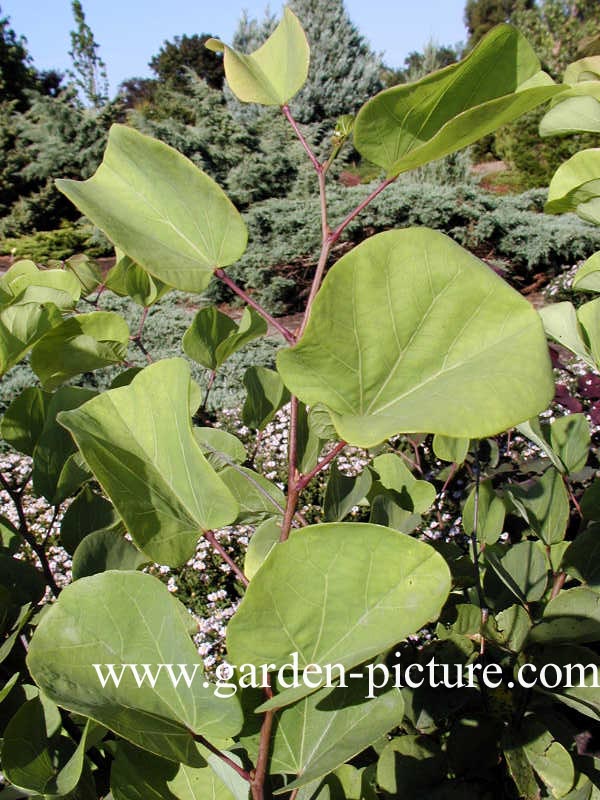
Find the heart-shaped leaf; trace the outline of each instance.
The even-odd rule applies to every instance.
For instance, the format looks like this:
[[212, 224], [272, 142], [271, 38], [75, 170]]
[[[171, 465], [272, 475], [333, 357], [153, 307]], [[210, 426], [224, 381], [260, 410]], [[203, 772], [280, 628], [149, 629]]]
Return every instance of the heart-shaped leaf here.
[[[79, 580], [67, 587], [41, 620], [32, 639], [27, 660], [29, 669], [37, 685], [58, 705], [93, 719], [142, 748], [167, 758], [193, 765], [199, 761], [193, 734], [226, 738], [239, 732], [241, 717], [237, 697], [216, 698], [212, 687], [205, 681], [196, 648], [188, 634], [178, 602], [158, 579], [145, 573], [112, 571]], [[153, 686], [143, 666], [150, 668], [156, 679]], [[189, 682], [180, 670], [180, 665], [186, 665]], [[118, 678], [111, 679], [109, 664]], [[130, 665], [135, 665], [139, 671], [136, 675]], [[180, 681], [172, 680], [172, 670]]]
[[247, 230], [242, 218], [219, 186], [188, 159], [169, 146], [123, 125], [112, 125], [103, 162], [93, 177], [84, 182], [58, 179], [57, 186], [121, 250], [148, 272], [168, 285], [182, 290], [200, 292], [206, 288], [215, 268], [224, 267], [238, 260], [246, 248]]
[[48, 331], [62, 323], [62, 316], [57, 306], [52, 303], [41, 304], [37, 302], [28, 302], [24, 300], [15, 302], [5, 307], [0, 307], [0, 376], [24, 358], [27, 353]]
[[549, 76], [540, 70], [540, 62], [525, 38], [513, 26], [501, 25], [493, 29], [464, 60], [436, 72], [415, 83], [395, 86], [380, 93], [366, 103], [359, 112], [354, 125], [354, 143], [361, 155], [386, 170], [390, 177], [461, 149], [564, 91], [564, 87], [555, 86]]
[[574, 277], [573, 282], [573, 288], [582, 291], [587, 291], [600, 292], [600, 250], [585, 261]]
[[306, 330], [296, 347], [278, 352], [278, 368], [287, 386], [307, 404], [322, 403], [329, 408], [340, 438], [356, 445], [370, 447], [397, 433], [422, 431], [466, 438], [478, 438], [498, 433], [545, 410], [555, 391], [543, 326], [534, 308], [487, 267], [441, 233], [423, 229], [407, 229], [378, 234], [352, 250], [332, 267], [313, 305]]
[[238, 325], [227, 315], [219, 311], [213, 305], [200, 310], [196, 315], [192, 324], [183, 337], [183, 348], [188, 356], [208, 369], [217, 370], [229, 356], [257, 337], [262, 336], [267, 333], [267, 323], [259, 314], [249, 307], [245, 309]]
[[216, 39], [209, 39], [206, 43], [206, 47], [214, 51], [224, 53], [224, 65], [226, 78], [230, 89], [242, 102], [257, 103], [265, 105], [284, 105], [301, 89], [305, 82], [308, 74], [310, 52], [306, 37], [299, 21], [292, 11], [286, 7], [281, 21], [266, 42], [257, 50], [248, 56], [238, 52]]
[[[227, 635], [228, 653], [233, 664], [274, 664], [279, 667], [289, 662], [291, 653], [298, 652], [300, 668], [313, 663], [324, 665], [338, 662], [349, 668], [378, 654], [437, 617], [450, 588], [450, 573], [443, 558], [425, 543], [380, 526], [360, 523], [333, 523], [306, 527], [293, 533], [289, 540], [275, 547], [251, 582], [238, 611], [229, 624]], [[288, 602], [292, 594], [303, 602]]]
[[207, 462], [192, 432], [189, 408], [190, 376], [189, 365], [182, 359], [168, 359], [153, 364], [138, 374], [128, 386], [108, 391], [73, 412], [61, 414], [59, 421], [73, 436], [91, 469], [116, 508], [138, 547], [152, 559], [163, 564], [180, 565], [189, 559], [203, 530], [221, 527], [233, 521], [238, 514], [238, 505], [231, 493]]

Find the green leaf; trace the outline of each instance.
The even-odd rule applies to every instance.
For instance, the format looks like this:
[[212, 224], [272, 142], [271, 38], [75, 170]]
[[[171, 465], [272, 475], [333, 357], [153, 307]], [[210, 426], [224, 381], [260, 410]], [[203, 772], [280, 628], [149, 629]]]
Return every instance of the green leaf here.
[[27, 604], [36, 605], [44, 595], [45, 589], [45, 582], [41, 573], [31, 564], [18, 558], [14, 558], [5, 553], [0, 553], [0, 584], [8, 593], [8, 601], [19, 608]]
[[[207, 752], [198, 747], [199, 765], [192, 767], [154, 756], [126, 742], [118, 741], [115, 760], [111, 770], [111, 789], [115, 800], [234, 800], [234, 796], [220, 780], [210, 767], [205, 757]], [[248, 784], [231, 769], [227, 767], [240, 783]], [[227, 753], [228, 757], [237, 761], [235, 754]]]
[[36, 387], [27, 387], [21, 393], [9, 406], [0, 425], [0, 434], [5, 441], [21, 453], [32, 456], [43, 429], [48, 411], [51, 395]]
[[498, 546], [497, 552], [488, 547], [484, 552], [486, 561], [491, 569], [486, 570], [484, 581], [484, 593], [493, 599], [493, 607], [497, 610], [505, 608], [514, 603], [514, 598], [524, 604], [540, 600], [544, 593], [548, 582], [548, 571], [545, 556], [534, 542], [526, 540], [506, 548]]
[[559, 167], [550, 184], [545, 212], [553, 214], [574, 212], [583, 219], [594, 224], [600, 224], [600, 148], [580, 151]]
[[136, 570], [148, 563], [148, 558], [141, 553], [135, 546], [125, 539], [122, 532], [117, 530], [98, 530], [87, 535], [77, 548], [73, 556], [72, 567], [73, 580], [75, 580], [109, 570]]
[[373, 468], [379, 479], [374, 485], [372, 494], [376, 493], [381, 486], [386, 490], [393, 492], [393, 497], [400, 506], [409, 512], [422, 513], [427, 511], [435, 501], [436, 493], [435, 487], [429, 482], [416, 479], [410, 471], [401, 457], [394, 454], [383, 454], [373, 459]]
[[577, 534], [576, 538], [569, 545], [562, 559], [561, 568], [569, 574], [596, 591], [600, 592], [600, 525], [595, 524]]
[[281, 519], [272, 518], [265, 521], [257, 527], [250, 540], [246, 552], [244, 566], [244, 573], [250, 581], [252, 579], [273, 548], [278, 544], [281, 534]]
[[238, 505], [231, 493], [207, 462], [193, 436], [189, 412], [190, 370], [186, 361], [175, 358], [154, 363], [137, 375], [129, 386], [108, 391], [75, 411], [61, 414], [59, 421], [72, 435], [99, 482], [119, 513], [139, 549], [157, 563], [179, 566], [193, 555], [197, 541], [203, 530], [223, 527], [234, 520], [238, 512]]
[[539, 800], [540, 796], [540, 789], [531, 766], [521, 747], [505, 745], [503, 752], [509, 772], [516, 786], [519, 793], [519, 797], [525, 800]]
[[168, 285], [186, 291], [201, 292], [207, 287], [214, 269], [226, 266], [238, 260], [246, 249], [247, 231], [242, 218], [217, 184], [185, 157], [169, 146], [123, 125], [112, 125], [103, 162], [93, 177], [84, 182], [60, 179], [56, 185], [93, 223], [103, 230], [112, 242], [145, 270]]
[[577, 272], [573, 280], [572, 288], [581, 291], [587, 291], [600, 292], [600, 250], [588, 258]]
[[[61, 269], [49, 269], [41, 270], [31, 261], [18, 262], [9, 269], [0, 282], [0, 288], [15, 298], [22, 294], [30, 287], [51, 290], [47, 293], [37, 291], [36, 296], [40, 302], [53, 302], [64, 310], [74, 307], [81, 295], [81, 285], [75, 276], [69, 272]], [[57, 298], [63, 298], [65, 303], [57, 303]], [[27, 292], [30, 298], [33, 293]]]
[[369, 522], [396, 530], [403, 533], [411, 533], [421, 523], [422, 519], [421, 515], [413, 512], [404, 508], [399, 504], [397, 495], [393, 492], [387, 492], [383, 494], [379, 494], [373, 498]]
[[475, 527], [475, 487], [470, 493], [464, 505], [462, 519], [465, 532], [470, 535], [476, 528], [478, 541], [487, 544], [494, 544], [498, 539], [504, 528], [506, 510], [503, 500], [494, 491], [491, 481], [487, 480], [482, 482], [479, 487], [478, 518]]
[[92, 258], [85, 254], [77, 254], [72, 256], [65, 261], [65, 269], [72, 273], [80, 284], [83, 296], [87, 297], [101, 285], [103, 281], [102, 271], [97, 262]]
[[[42, 793], [47, 796], [64, 796], [70, 794], [78, 784], [84, 768], [84, 760], [88, 728], [86, 728], [77, 747], [67, 738], [54, 736], [50, 714], [55, 717], [59, 712], [52, 704], [37, 697], [24, 703], [6, 727], [2, 754], [3, 771], [10, 782], [16, 786], [30, 793]], [[60, 727], [60, 715], [58, 721]]]
[[[538, 682], [535, 687], [536, 691], [546, 694], [589, 717], [596, 720], [600, 719], [600, 689], [598, 685], [598, 674], [600, 670], [600, 658], [591, 650], [571, 642], [565, 646], [546, 646], [538, 648], [530, 655], [529, 660], [536, 669], [536, 673], [527, 673], [528, 680], [533, 680], [535, 675], [539, 676], [545, 665], [553, 665], [548, 674], [551, 682], [555, 679], [557, 667], [563, 678], [557, 688], [550, 690], [545, 688]], [[571, 687], [565, 685], [566, 682], [572, 683]]]
[[546, 786], [552, 791], [554, 797], [562, 797], [570, 791], [575, 781], [575, 769], [569, 753], [552, 735], [539, 720], [532, 716], [525, 718], [522, 728], [523, 744], [523, 750], [530, 764]]
[[209, 39], [205, 46], [216, 52], [223, 52], [225, 73], [228, 85], [235, 96], [244, 102], [280, 106], [286, 104], [302, 87], [307, 79], [310, 53], [308, 42], [298, 19], [290, 9], [286, 7], [281, 21], [268, 39], [260, 48], [247, 56], [238, 52], [216, 39]]
[[415, 735], [402, 735], [391, 740], [382, 752], [377, 765], [377, 782], [384, 791], [396, 796], [416, 797], [422, 796], [445, 779], [447, 770], [446, 759], [438, 743], [431, 737]]
[[544, 137], [582, 132], [600, 133], [600, 102], [592, 96], [568, 96], [571, 92], [566, 92], [562, 101], [547, 112], [541, 121], [539, 129], [540, 136]]
[[278, 713], [271, 759], [271, 769], [275, 772], [289, 773], [299, 776], [286, 786], [288, 790], [308, 784], [313, 780], [325, 775], [365, 749], [400, 723], [403, 717], [404, 705], [400, 691], [393, 687], [371, 699], [367, 697], [369, 689], [366, 679], [358, 680], [349, 679], [348, 687], [325, 688]]
[[531, 628], [531, 621], [529, 615], [522, 606], [515, 604], [502, 611], [495, 615], [496, 629], [496, 640], [507, 646], [511, 651], [519, 653], [522, 650]]
[[311, 421], [311, 411], [302, 403], [298, 403], [298, 410], [296, 427], [297, 449], [296, 459], [299, 472], [305, 474], [311, 471], [316, 465], [322, 450], [328, 439], [322, 438], [317, 429], [319, 425], [315, 426]]
[[160, 280], [151, 275], [121, 251], [117, 250], [117, 261], [106, 276], [105, 286], [113, 292], [121, 296], [128, 296], [136, 303], [144, 307], [149, 307], [158, 302], [172, 288]]
[[507, 488], [507, 492], [518, 513], [546, 545], [556, 544], [564, 539], [569, 518], [570, 511], [568, 494], [561, 474], [551, 466], [540, 479], [521, 486], [512, 484]]
[[583, 338], [591, 353], [596, 369], [599, 369], [600, 361], [600, 297], [580, 306], [577, 312], [577, 316], [583, 332]]
[[469, 449], [470, 439], [448, 437], [437, 433], [433, 438], [432, 446], [434, 453], [440, 460], [458, 464], [463, 464]]
[[263, 317], [249, 307], [246, 307], [238, 325], [227, 315], [219, 311], [213, 305], [199, 310], [183, 338], [183, 349], [188, 356], [208, 369], [216, 370], [234, 353], [251, 341], [267, 333], [267, 324]]
[[[249, 663], [259, 665], [270, 663], [280, 666], [288, 662], [290, 653], [298, 652], [300, 665], [339, 663], [349, 668], [378, 654], [437, 617], [450, 589], [450, 573], [443, 558], [428, 545], [379, 526], [357, 523], [336, 523], [310, 526], [294, 532], [290, 539], [275, 548], [252, 580], [238, 611], [229, 624], [227, 634], [228, 654], [233, 664]], [[298, 597], [298, 602], [289, 603], [290, 595]]]
[[363, 157], [384, 168], [390, 177], [462, 149], [565, 90], [555, 85], [540, 69], [540, 62], [525, 38], [516, 29], [504, 24], [494, 28], [463, 61], [430, 74], [416, 83], [399, 85], [383, 91], [367, 102], [358, 113], [354, 127], [354, 144]]
[[567, 474], [577, 473], [585, 467], [588, 459], [590, 443], [590, 433], [589, 424], [584, 414], [580, 413], [574, 413], [563, 417], [559, 417], [550, 425], [549, 430], [551, 446], [558, 455], [563, 464]]
[[259, 474], [247, 468], [239, 467], [226, 467], [219, 475], [225, 485], [229, 490], [237, 502], [239, 509], [235, 524], [250, 524], [262, 521], [276, 513], [285, 514], [286, 500], [281, 489]]
[[600, 636], [600, 594], [588, 588], [581, 586], [562, 591], [546, 605], [541, 622], [533, 627], [530, 636], [530, 642], [548, 644], [597, 641]]
[[[17, 296], [18, 292], [16, 288], [20, 279], [27, 276], [36, 276], [39, 270], [36, 264], [32, 261], [28, 259], [24, 259], [15, 262], [7, 271], [0, 276], [0, 302], [6, 302]], [[1, 297], [4, 294], [6, 298]]]
[[129, 344], [129, 329], [124, 319], [118, 313], [99, 311], [71, 317], [45, 335], [43, 339], [34, 346], [31, 356], [31, 366], [45, 389], [52, 390], [73, 376], [103, 367], [122, 362], [126, 357]]
[[575, 308], [570, 302], [562, 302], [548, 305], [541, 309], [540, 313], [547, 335], [568, 349], [591, 366], [595, 367], [594, 361], [582, 336], [582, 332]]
[[71, 460], [76, 452], [76, 447], [71, 437], [57, 421], [57, 417], [60, 412], [74, 409], [96, 396], [96, 392], [78, 387], [68, 387], [59, 388], [52, 397], [48, 406], [45, 424], [34, 451], [32, 478], [35, 493], [46, 498], [50, 504], [57, 505], [71, 495], [84, 482], [85, 477], [72, 468]]
[[21, 542], [21, 538], [16, 528], [7, 518], [0, 514], [0, 546], [10, 555], [14, 554], [18, 549]]
[[28, 351], [48, 332], [53, 328], [61, 324], [62, 317], [58, 308], [52, 302], [42, 305], [36, 302], [29, 302], [21, 301], [0, 309], [0, 376], [25, 357]]
[[533, 419], [518, 426], [519, 432], [527, 437], [545, 452], [554, 467], [562, 473], [576, 472], [584, 467], [587, 460], [589, 445], [589, 426], [583, 414], [572, 414], [567, 416], [557, 418], [552, 425], [542, 423], [537, 419]]
[[372, 484], [372, 478], [370, 470], [366, 469], [357, 476], [349, 476], [342, 474], [334, 461], [331, 467], [325, 493], [323, 505], [324, 521], [329, 522], [335, 522], [343, 520], [350, 512], [352, 508], [367, 496]]
[[242, 419], [245, 425], [254, 429], [263, 430], [272, 419], [280, 408], [289, 402], [290, 396], [278, 373], [265, 367], [252, 366], [246, 370], [243, 380], [247, 392], [247, 396], [242, 409]]
[[96, 531], [114, 528], [120, 524], [120, 518], [112, 504], [102, 496], [97, 494], [88, 486], [84, 486], [71, 503], [67, 509], [61, 520], [60, 533], [61, 543], [70, 555], [73, 555], [82, 540], [88, 535]]
[[[163, 757], [193, 765], [200, 761], [193, 737], [196, 733], [217, 739], [235, 735], [242, 724], [237, 698], [217, 698], [203, 676], [196, 648], [189, 636], [178, 602], [158, 579], [144, 573], [111, 571], [79, 580], [67, 587], [42, 618], [31, 641], [27, 664], [36, 683], [54, 702], [71, 711], [91, 718], [140, 747]], [[135, 664], [143, 676], [143, 664], [150, 664], [152, 669], [168, 660], [179, 678], [178, 664], [187, 665], [191, 688], [183, 677], [176, 687], [165, 668], [158, 676], [154, 688], [147, 679], [139, 688], [132, 670], [125, 668], [118, 686], [109, 679], [103, 689], [94, 664], [101, 665], [100, 674], [108, 678], [107, 664], [113, 664], [118, 676], [122, 665]]]
[[427, 432], [467, 438], [480, 438], [507, 429], [545, 409], [555, 393], [545, 336], [535, 310], [486, 266], [442, 234], [422, 228], [384, 232], [368, 239], [338, 261], [330, 270], [313, 305], [306, 330], [296, 347], [278, 352], [278, 368], [288, 388], [308, 404], [323, 403], [330, 409], [339, 437], [355, 445], [370, 447], [399, 432]]
[[193, 432], [196, 440], [209, 463], [214, 469], [219, 470], [232, 462], [240, 464], [246, 461], [247, 456], [245, 448], [242, 442], [234, 436], [221, 429], [206, 427], [194, 427]]

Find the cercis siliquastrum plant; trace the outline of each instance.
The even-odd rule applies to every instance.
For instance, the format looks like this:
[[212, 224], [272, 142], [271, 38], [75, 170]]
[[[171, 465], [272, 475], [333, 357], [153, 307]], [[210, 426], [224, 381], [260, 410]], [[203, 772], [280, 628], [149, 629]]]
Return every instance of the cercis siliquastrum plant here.
[[[15, 797], [146, 798], [245, 800], [404, 797], [591, 797], [598, 783], [592, 759], [577, 754], [573, 738], [584, 718], [598, 719], [600, 690], [590, 687], [540, 692], [507, 687], [518, 664], [597, 658], [580, 644], [598, 639], [597, 566], [580, 542], [565, 543], [572, 476], [586, 463], [589, 428], [579, 417], [544, 428], [535, 421], [553, 397], [553, 379], [543, 327], [536, 310], [484, 264], [440, 233], [425, 229], [394, 230], [371, 237], [331, 265], [332, 248], [365, 207], [402, 173], [461, 148], [565, 91], [545, 75], [526, 40], [511, 26], [498, 26], [462, 61], [420, 81], [384, 90], [336, 128], [330, 158], [319, 160], [296, 124], [290, 104], [307, 77], [310, 52], [299, 21], [288, 9], [269, 41], [249, 56], [211, 39], [208, 46], [223, 51], [228, 85], [241, 101], [279, 106], [305, 148], [321, 192], [322, 246], [301, 325], [293, 331], [267, 313], [226, 271], [247, 249], [246, 223], [218, 185], [175, 150], [122, 125], [113, 126], [102, 166], [85, 182], [59, 180], [59, 189], [114, 242], [118, 261], [106, 278], [84, 257], [49, 270], [18, 261], [0, 281], [0, 364], [3, 374], [27, 355], [42, 387], [27, 387], [4, 414], [1, 430], [5, 442], [33, 459], [32, 474], [19, 484], [1, 477], [19, 518], [18, 528], [2, 520], [0, 595], [2, 603], [2, 771]], [[259, 433], [282, 406], [289, 406], [289, 469], [285, 492], [252, 469], [243, 442], [217, 428], [192, 426], [192, 416], [205, 402], [184, 357], [154, 362], [142, 339], [147, 309], [172, 288], [201, 294], [215, 277], [247, 303], [239, 325], [214, 307], [201, 308], [184, 337], [183, 352], [214, 375], [230, 355], [271, 328], [283, 339], [275, 371], [253, 366], [245, 375], [244, 421]], [[189, 613], [158, 578], [140, 569], [151, 562], [176, 567], [190, 559], [203, 536], [233, 571], [242, 600], [227, 630], [228, 662], [238, 668], [225, 692], [202, 670]], [[474, 483], [463, 509], [464, 536], [426, 543], [418, 528], [440, 490], [405, 455], [403, 445], [431, 435], [446, 486], [460, 470]], [[371, 693], [366, 677], [382, 666], [425, 664], [433, 658], [445, 665], [496, 664], [502, 676], [497, 688], [382, 688]], [[326, 187], [330, 165], [349, 135], [361, 156], [382, 168], [384, 179], [345, 220], [329, 220]], [[518, 424], [537, 437], [547, 457], [537, 478], [499, 488], [492, 458], [482, 461], [480, 439], [493, 451], [495, 436]], [[31, 479], [34, 492], [56, 507], [73, 497], [61, 525], [61, 542], [73, 558], [73, 583], [61, 591], [51, 571], [44, 541], [33, 534], [23, 510], [23, 490]], [[128, 346], [139, 348], [149, 363], [143, 370], [126, 368], [104, 393], [65, 384], [71, 377], [127, 361]], [[120, 315], [93, 308], [104, 290], [130, 297], [143, 308], [140, 328], [132, 336]], [[232, 560], [214, 530], [249, 523], [256, 526], [243, 566]], [[302, 493], [329, 467], [321, 524], [307, 525], [299, 510]], [[344, 476], [334, 462], [348, 444], [368, 449], [371, 463], [357, 477]], [[298, 688], [274, 677], [294, 657], [311, 678]], [[344, 686], [324, 686], [329, 664], [363, 675]], [[35, 552], [43, 573], [20, 557], [22, 541]], [[368, 522], [344, 521], [357, 504], [368, 511]], [[251, 666], [262, 678], [260, 688], [248, 686]], [[517, 534], [500, 541], [509, 517]], [[165, 673], [153, 681], [147, 673], [162, 663]], [[41, 608], [45, 587], [55, 599]], [[81, 296], [88, 301], [83, 314], [75, 309]]]

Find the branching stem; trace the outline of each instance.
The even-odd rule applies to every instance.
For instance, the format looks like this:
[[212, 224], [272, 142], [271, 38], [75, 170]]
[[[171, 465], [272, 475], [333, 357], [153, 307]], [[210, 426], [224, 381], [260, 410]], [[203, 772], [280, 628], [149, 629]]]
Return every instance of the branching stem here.
[[241, 767], [234, 761], [213, 745], [204, 737], [198, 734], [194, 734], [193, 739], [199, 743], [212, 753], [218, 757], [246, 781], [250, 783], [251, 781], [251, 777], [249, 773]]
[[296, 336], [270, 314], [256, 301], [239, 286], [227, 275], [223, 269], [217, 269], [214, 274], [236, 294], [255, 310], [284, 337], [287, 342], [292, 345], [296, 343]]
[[8, 494], [16, 509], [19, 521], [19, 533], [23, 539], [29, 546], [39, 559], [44, 576], [49, 587], [55, 597], [58, 597], [61, 591], [57, 584], [53, 574], [50, 568], [46, 553], [43, 546], [39, 544], [29, 529], [22, 502], [22, 492], [14, 490], [4, 475], [0, 472], [0, 484]]
[[218, 541], [213, 531], [208, 530], [204, 531], [204, 535], [207, 540], [229, 566], [245, 587], [249, 585], [249, 580], [225, 549]]

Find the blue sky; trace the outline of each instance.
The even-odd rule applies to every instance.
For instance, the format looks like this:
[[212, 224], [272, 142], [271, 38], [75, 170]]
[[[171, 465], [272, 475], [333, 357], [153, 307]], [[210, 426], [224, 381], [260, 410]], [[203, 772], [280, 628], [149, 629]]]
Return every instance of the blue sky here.
[[[107, 66], [112, 91], [126, 77], [149, 75], [147, 63], [165, 39], [171, 39], [176, 35], [208, 32], [230, 41], [243, 8], [252, 16], [261, 17], [267, 4], [266, 0], [134, 0], [82, 0], [83, 8]], [[464, 0], [398, 0], [345, 0], [351, 17], [376, 51], [383, 53], [386, 64], [399, 67], [409, 52], [420, 49], [431, 38], [442, 44], [453, 44], [466, 38], [463, 22]], [[64, 71], [69, 65], [69, 32], [72, 27], [71, 0], [0, 0], [2, 15], [10, 16], [13, 29], [28, 38], [28, 47], [38, 69], [58, 68]], [[283, 5], [271, 0], [271, 9], [278, 13]]]

